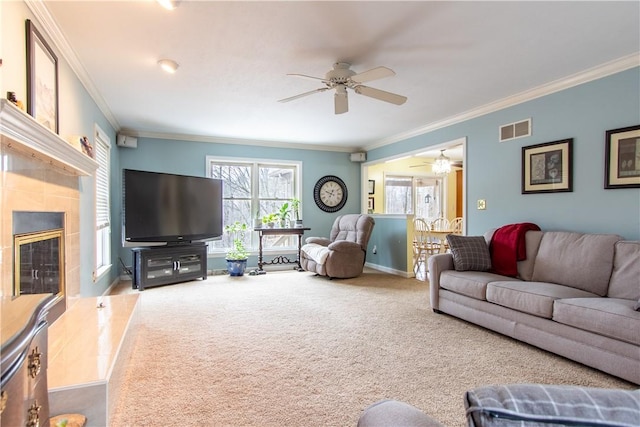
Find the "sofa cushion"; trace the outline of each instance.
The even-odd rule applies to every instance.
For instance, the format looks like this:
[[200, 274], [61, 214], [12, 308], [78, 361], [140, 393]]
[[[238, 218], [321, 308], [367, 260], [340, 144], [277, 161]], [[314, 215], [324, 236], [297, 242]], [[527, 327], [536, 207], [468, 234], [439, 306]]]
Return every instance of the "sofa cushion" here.
[[551, 319], [553, 314], [554, 301], [563, 298], [586, 298], [597, 297], [597, 295], [577, 289], [552, 283], [540, 282], [500, 281], [498, 282], [492, 282], [487, 285], [486, 296], [487, 301], [506, 307], [530, 314], [540, 317]]
[[486, 301], [486, 288], [488, 283], [493, 281], [506, 280], [507, 277], [494, 274], [495, 273], [467, 271], [469, 272], [458, 272], [454, 270], [442, 271], [440, 278], [440, 287], [444, 289], [476, 299]]
[[628, 342], [640, 346], [640, 312], [634, 311], [634, 300], [597, 297], [599, 298], [572, 298], [555, 301], [553, 312], [554, 321], [616, 339]]
[[466, 392], [464, 399], [469, 427], [518, 426], [567, 425], [625, 427], [637, 426], [640, 418], [640, 390], [630, 390], [535, 384], [514, 384], [479, 387]]
[[446, 236], [453, 257], [454, 267], [456, 271], [488, 271], [491, 267], [491, 260], [488, 246], [483, 236], [463, 236], [451, 234]]
[[541, 231], [530, 230], [526, 232], [525, 237], [526, 259], [518, 262], [517, 261], [518, 277], [524, 280], [528, 281], [532, 280], [535, 261], [541, 240], [544, 233]]
[[618, 241], [615, 245], [615, 251], [613, 265], [613, 270], [610, 281], [607, 296], [614, 298], [622, 298], [636, 300], [640, 299], [640, 241]]
[[544, 233], [536, 257], [532, 279], [534, 281], [555, 283], [580, 289], [602, 296], [606, 295], [613, 265], [614, 244], [621, 239], [620, 236], [611, 234], [588, 234], [554, 231]]

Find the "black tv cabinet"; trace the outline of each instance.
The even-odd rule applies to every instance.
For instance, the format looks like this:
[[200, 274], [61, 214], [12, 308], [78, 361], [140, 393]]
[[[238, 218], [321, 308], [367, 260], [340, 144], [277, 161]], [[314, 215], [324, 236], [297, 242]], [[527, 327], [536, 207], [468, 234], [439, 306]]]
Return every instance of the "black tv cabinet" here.
[[142, 291], [148, 287], [177, 283], [201, 278], [206, 280], [207, 274], [207, 246], [204, 242], [195, 244], [185, 244], [170, 246], [141, 247], [132, 249], [133, 253], [133, 271], [132, 288]]

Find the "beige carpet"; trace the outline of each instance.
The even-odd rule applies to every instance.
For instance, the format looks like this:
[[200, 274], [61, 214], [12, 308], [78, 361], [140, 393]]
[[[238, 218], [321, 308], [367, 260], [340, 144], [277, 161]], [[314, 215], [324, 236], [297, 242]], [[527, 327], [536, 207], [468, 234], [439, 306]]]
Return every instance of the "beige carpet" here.
[[533, 382], [601, 387], [634, 388], [632, 384], [445, 315], [436, 315], [429, 307], [427, 283], [370, 271], [356, 279], [331, 281], [311, 274], [286, 271], [235, 278], [215, 276], [205, 280], [148, 289], [140, 293], [141, 324], [111, 425], [119, 426], [354, 426], [363, 408], [380, 399], [387, 398], [403, 400], [418, 407], [448, 426], [465, 426], [463, 394], [466, 389], [488, 384]]

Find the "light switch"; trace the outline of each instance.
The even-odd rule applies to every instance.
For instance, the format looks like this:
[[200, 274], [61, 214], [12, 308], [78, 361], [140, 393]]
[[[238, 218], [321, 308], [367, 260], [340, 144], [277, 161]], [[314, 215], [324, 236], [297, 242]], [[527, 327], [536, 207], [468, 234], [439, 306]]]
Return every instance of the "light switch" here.
[[486, 208], [486, 200], [484, 199], [478, 199], [477, 202], [477, 209], [480, 210], [485, 210]]

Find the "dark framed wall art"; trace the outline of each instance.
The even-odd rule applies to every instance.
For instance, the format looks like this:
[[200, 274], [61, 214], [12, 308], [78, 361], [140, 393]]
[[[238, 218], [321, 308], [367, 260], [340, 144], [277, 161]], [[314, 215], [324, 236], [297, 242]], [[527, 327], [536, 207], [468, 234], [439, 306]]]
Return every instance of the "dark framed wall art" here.
[[27, 96], [27, 111], [36, 121], [57, 134], [59, 125], [58, 108], [58, 58], [31, 20], [26, 20]]
[[522, 194], [559, 192], [572, 192], [572, 147], [573, 139], [565, 139], [557, 141], [529, 146], [522, 148]]
[[371, 195], [375, 193], [375, 180], [368, 180], [368, 194]]
[[606, 131], [605, 144], [605, 189], [628, 188], [640, 188], [640, 125]]

